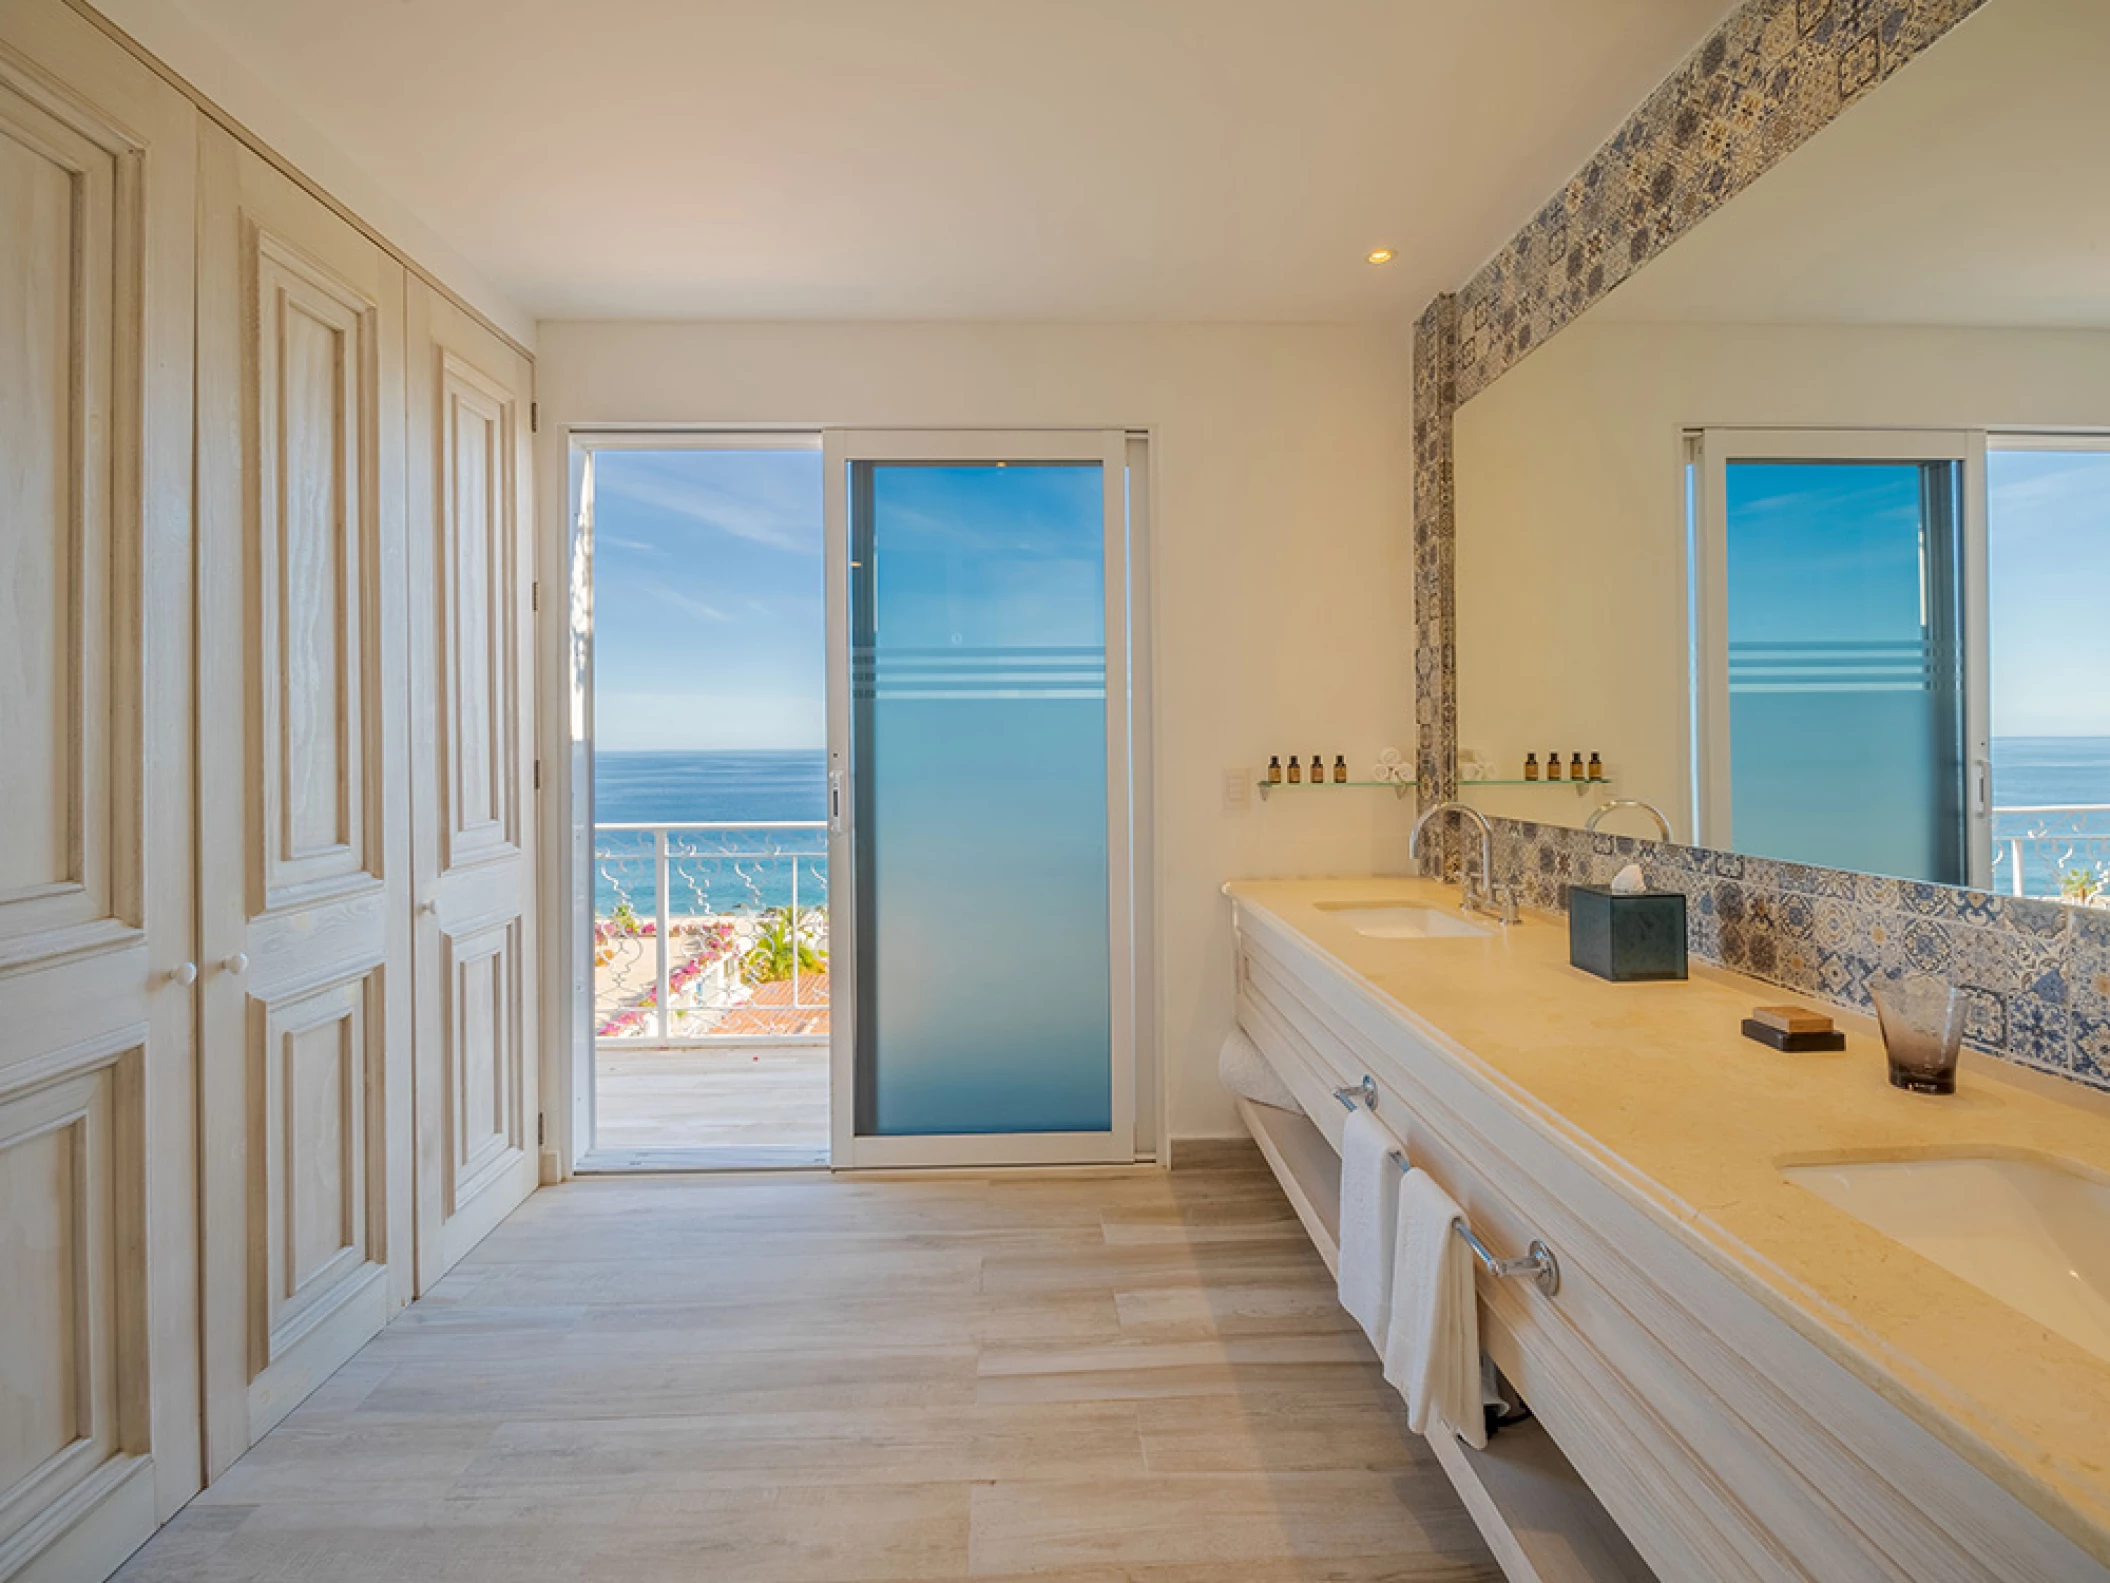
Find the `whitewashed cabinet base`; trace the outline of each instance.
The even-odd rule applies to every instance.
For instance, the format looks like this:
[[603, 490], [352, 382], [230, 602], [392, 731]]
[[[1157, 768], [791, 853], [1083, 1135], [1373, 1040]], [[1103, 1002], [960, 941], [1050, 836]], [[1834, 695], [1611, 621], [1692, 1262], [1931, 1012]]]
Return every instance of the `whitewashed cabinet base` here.
[[[1240, 907], [1239, 1021], [1297, 1093], [1305, 1118], [1247, 1107], [1249, 1123], [1323, 1253], [1339, 1196], [1302, 1125], [1337, 1147], [1342, 1111], [1331, 1090], [1374, 1077], [1382, 1118], [1418, 1164], [1440, 1180], [1498, 1254], [1544, 1239], [1561, 1258], [1562, 1289], [1551, 1299], [1527, 1282], [1479, 1277], [1483, 1346], [1530, 1404], [1561, 1456], [1642, 1560], [1664, 1580], [1967, 1581], [2081, 1583], [2105, 1572], [2061, 1535], [1759, 1305], [1524, 1112], [1417, 1034], [1391, 1008], [1270, 916]], [[1505, 1542], [1498, 1522], [1487, 1535], [1513, 1576], [1628, 1576], [1620, 1570], [1543, 1573]], [[1472, 1460], [1453, 1447], [1437, 1448], [1477, 1518], [1501, 1503], [1469, 1488]]]

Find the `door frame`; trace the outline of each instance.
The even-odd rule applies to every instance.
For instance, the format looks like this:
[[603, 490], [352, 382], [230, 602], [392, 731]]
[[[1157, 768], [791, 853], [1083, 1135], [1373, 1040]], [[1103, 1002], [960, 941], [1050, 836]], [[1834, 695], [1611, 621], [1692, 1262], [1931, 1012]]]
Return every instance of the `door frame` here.
[[[554, 562], [563, 567], [561, 620], [550, 620], [540, 657], [543, 729], [562, 736], [541, 746], [539, 759], [544, 849], [555, 849], [543, 871], [563, 879], [547, 887], [539, 908], [547, 964], [563, 964], [563, 971], [544, 973], [543, 1182], [569, 1180], [594, 1151], [596, 1095], [593, 1002], [594, 683], [593, 568], [594, 458], [603, 451], [743, 450], [820, 450], [822, 430], [813, 426], [604, 426], [583, 424], [561, 427], [545, 443], [563, 461], [564, 510], [546, 513], [563, 542]], [[603, 1173], [613, 1167], [597, 1162], [588, 1169]]]
[[1960, 596], [1963, 658], [1962, 745], [1966, 776], [1965, 883], [1983, 890], [1990, 879], [1990, 695], [1988, 610], [1986, 430], [1973, 429], [1770, 428], [1754, 426], [1718, 426], [1695, 431], [1692, 519], [1689, 535], [1691, 612], [1691, 711], [1694, 841], [1701, 846], [1733, 851], [1727, 642], [1726, 471], [1729, 462], [1952, 462], [1960, 465]]
[[[538, 547], [541, 620], [538, 624], [540, 831], [546, 875], [564, 877], [540, 896], [543, 948], [543, 1182], [556, 1183], [574, 1176], [593, 1139], [592, 941], [592, 452], [599, 449], [752, 448], [770, 445], [817, 445], [829, 424], [799, 422], [722, 423], [573, 421], [544, 414], [537, 439]], [[1125, 434], [1128, 490], [1128, 649], [1133, 899], [1134, 1134], [1127, 1160], [1163, 1162], [1168, 1156], [1168, 1074], [1162, 1056], [1156, 996], [1163, 948], [1156, 928], [1153, 589], [1151, 573], [1157, 449], [1152, 425], [1133, 423], [1087, 426]], [[1077, 432], [1081, 426], [1041, 425], [1034, 432]]]
[[[886, 428], [824, 430], [824, 512], [827, 570], [831, 1000], [851, 1015], [830, 1015], [831, 1162], [836, 1169], [1130, 1163], [1137, 1157], [1138, 994], [1137, 865], [1133, 755], [1134, 713], [1130, 656], [1135, 618], [1131, 581], [1130, 438], [1126, 429]], [[1102, 470], [1110, 1031], [1110, 1124], [1104, 1131], [872, 1136], [856, 1132], [857, 833], [850, 812], [857, 804], [852, 738], [849, 469], [858, 462], [953, 463], [1095, 462]]]

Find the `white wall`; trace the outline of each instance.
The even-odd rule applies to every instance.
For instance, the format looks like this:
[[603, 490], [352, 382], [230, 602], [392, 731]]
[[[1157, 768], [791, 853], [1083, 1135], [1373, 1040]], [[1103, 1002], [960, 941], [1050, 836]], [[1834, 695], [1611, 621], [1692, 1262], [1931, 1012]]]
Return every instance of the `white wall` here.
[[542, 323], [537, 336], [545, 522], [561, 522], [566, 425], [625, 423], [1149, 427], [1154, 447], [1153, 547], [1159, 1008], [1172, 1137], [1230, 1134], [1241, 1130], [1214, 1077], [1215, 1050], [1232, 1021], [1231, 935], [1221, 884], [1237, 876], [1362, 872], [1403, 868], [1409, 807], [1378, 791], [1315, 793], [1224, 811], [1222, 772], [1265, 765], [1268, 753], [1345, 752], [1356, 765], [1387, 744], [1410, 748], [1413, 718], [1408, 354], [1405, 338], [1342, 327]]
[[[1950, 328], [1710, 325], [1589, 320], [1573, 326], [1461, 408], [1456, 425], [1458, 682], [1460, 747], [1477, 747], [1513, 776], [1527, 750], [1602, 751], [1620, 794], [1649, 799], [1669, 813], [1681, 841], [1691, 837], [1683, 430], [1709, 426], [1903, 427], [2110, 427], [2110, 333]], [[1476, 793], [1487, 811], [1576, 826], [1600, 798], [1544, 789]]]

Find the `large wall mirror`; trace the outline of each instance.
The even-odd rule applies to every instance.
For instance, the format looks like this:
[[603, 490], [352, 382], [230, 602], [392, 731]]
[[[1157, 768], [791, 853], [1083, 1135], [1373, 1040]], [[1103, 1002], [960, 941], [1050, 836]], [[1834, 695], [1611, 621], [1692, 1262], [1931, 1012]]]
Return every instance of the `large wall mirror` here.
[[[1466, 792], [1491, 814], [1578, 825], [1608, 797], [1642, 799], [1663, 811], [1677, 840], [1789, 861], [2101, 905], [2110, 902], [2110, 200], [2110, 7], [2064, 0], [1993, 0], [1457, 412], [1458, 742]], [[1553, 755], [1600, 755], [1605, 785], [1506, 785]], [[1645, 816], [1606, 829], [1653, 834]]]

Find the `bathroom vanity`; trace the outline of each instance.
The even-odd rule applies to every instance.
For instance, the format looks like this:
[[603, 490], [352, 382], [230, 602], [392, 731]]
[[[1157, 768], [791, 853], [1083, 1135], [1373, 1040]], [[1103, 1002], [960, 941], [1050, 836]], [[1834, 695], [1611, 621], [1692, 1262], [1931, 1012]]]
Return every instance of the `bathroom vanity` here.
[[2101, 1097], [1989, 1063], [1967, 1066], [1957, 1095], [1931, 1099], [1890, 1088], [1872, 1023], [1846, 1014], [1844, 1052], [1784, 1054], [1740, 1037], [1740, 1020], [1779, 989], [1697, 964], [1687, 982], [1608, 984], [1569, 967], [1564, 921], [1534, 912], [1514, 927], [1457, 915], [1457, 889], [1424, 879], [1236, 882], [1238, 1021], [1299, 1097], [1301, 1114], [1244, 1103], [1241, 1111], [1324, 1257], [1335, 1257], [1341, 1089], [1372, 1080], [1378, 1118], [1457, 1201], [1496, 1256], [1543, 1241], [1559, 1260], [1559, 1291], [1478, 1273], [1483, 1345], [1537, 1415], [1474, 1454], [1446, 1435], [1435, 1448], [1512, 1578], [2072, 1580], [2110, 1577], [2110, 1136]]

